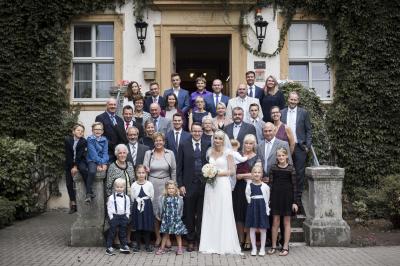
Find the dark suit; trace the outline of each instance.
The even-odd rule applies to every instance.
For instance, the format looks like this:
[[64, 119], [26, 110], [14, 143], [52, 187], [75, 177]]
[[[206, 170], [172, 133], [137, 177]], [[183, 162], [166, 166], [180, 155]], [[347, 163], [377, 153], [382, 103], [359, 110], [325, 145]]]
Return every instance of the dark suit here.
[[[261, 88], [255, 85], [254, 86], [255, 88], [253, 90], [253, 97], [256, 98], [261, 99], [264, 93], [264, 90]], [[249, 92], [250, 94], [250, 89], [248, 89], [248, 94]], [[249, 94], [247, 95], [251, 96]]]
[[[297, 142], [293, 154], [294, 164], [296, 172], [297, 178], [297, 201], [301, 203], [301, 198], [302, 192], [304, 188], [305, 170], [305, 166], [307, 157], [307, 150], [311, 149], [312, 137], [312, 133], [311, 124], [308, 112], [304, 108], [297, 107], [296, 122], [296, 132]], [[281, 121], [287, 125], [288, 108], [284, 108], [286, 109], [281, 110]]]
[[[188, 231], [187, 238], [188, 242], [200, 241], [200, 235], [202, 215], [205, 185], [201, 176], [195, 176], [195, 164], [193, 143], [191, 137], [189, 140], [180, 143], [178, 152], [177, 167], [177, 179], [178, 187], [184, 186], [186, 190], [186, 194], [184, 198], [184, 222]], [[201, 157], [202, 165], [206, 165], [206, 154], [210, 144], [207, 142], [201, 141]]]
[[[139, 139], [143, 137], [144, 135], [144, 129], [142, 123], [137, 122], [133, 120], [129, 122], [129, 127], [135, 127], [137, 128], [139, 132], [139, 136], [138, 137]], [[126, 123], [124, 120], [124, 125], [126, 131], [127, 129], [128, 128]]]
[[[204, 97], [204, 100], [206, 104], [206, 110], [211, 113], [212, 117], [215, 117], [216, 115], [216, 109], [215, 102], [214, 93], [210, 95], [206, 95], [208, 96]], [[221, 93], [219, 98], [219, 102], [223, 102], [225, 105], [226, 106], [228, 105], [229, 97], [225, 95], [221, 95], [223, 94]]]
[[[189, 93], [187, 90], [180, 88], [178, 95], [178, 108], [185, 114], [187, 113], [190, 108], [190, 98]], [[173, 88], [171, 88], [164, 91], [164, 98], [167, 98], [167, 96], [173, 93], [174, 93]]]
[[[257, 140], [257, 135], [255, 127], [251, 124], [244, 122], [242, 122], [239, 132], [236, 139], [237, 140], [240, 142], [240, 147], [243, 147], [243, 143], [244, 137], [248, 134], [253, 134], [256, 138]], [[231, 123], [224, 128], [225, 133], [228, 135], [229, 139], [234, 139], [233, 130], [235, 123]]]
[[109, 163], [115, 161], [115, 147], [119, 144], [125, 144], [128, 142], [124, 125], [125, 124], [122, 118], [116, 115], [115, 116], [115, 117], [117, 124], [114, 126], [107, 112], [105, 112], [95, 117], [97, 118], [94, 121], [99, 122], [103, 123], [104, 131], [103, 135], [107, 138], [108, 142]]
[[138, 165], [143, 164], [145, 152], [149, 150], [150, 149], [148, 146], [138, 143], [137, 144], [136, 159], [137, 160], [133, 161], [131, 150], [131, 147], [128, 142], [127, 146], [129, 152], [127, 157], [127, 161], [130, 161], [134, 167]]
[[[144, 111], [149, 112], [150, 112], [150, 106], [153, 102], [153, 98], [154, 97], [150, 96], [146, 98], [144, 104]], [[163, 111], [164, 110], [165, 110], [166, 105], [166, 101], [164, 97], [160, 96], [158, 98], [158, 103]]]
[[[175, 136], [174, 130], [171, 130], [166, 134], [165, 139], [166, 139], [165, 144], [165, 148], [166, 148], [173, 151], [176, 159], [177, 158], [178, 158], [177, 154], [178, 152], [178, 148], [176, 147]], [[181, 146], [181, 144], [191, 139], [191, 135], [189, 132], [182, 130], [180, 136], [179, 142], [179, 146]]]
[[66, 136], [64, 141], [65, 153], [65, 162], [66, 184], [69, 197], [71, 201], [76, 201], [76, 195], [73, 184], [73, 178], [71, 174], [71, 169], [76, 165], [84, 181], [86, 182], [87, 176], [87, 168], [86, 159], [87, 143], [86, 139], [82, 137], [78, 141], [76, 146], [76, 150], [75, 161], [74, 158], [74, 150], [73, 152], [74, 138], [71, 136]]

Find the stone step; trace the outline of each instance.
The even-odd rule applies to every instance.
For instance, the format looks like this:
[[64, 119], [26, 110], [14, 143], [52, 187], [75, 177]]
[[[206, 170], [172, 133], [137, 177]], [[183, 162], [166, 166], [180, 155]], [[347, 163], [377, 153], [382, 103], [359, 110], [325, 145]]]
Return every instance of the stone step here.
[[291, 222], [292, 229], [294, 227], [303, 228], [303, 222], [305, 221], [306, 217], [307, 216], [301, 215], [297, 215], [294, 217], [292, 217]]

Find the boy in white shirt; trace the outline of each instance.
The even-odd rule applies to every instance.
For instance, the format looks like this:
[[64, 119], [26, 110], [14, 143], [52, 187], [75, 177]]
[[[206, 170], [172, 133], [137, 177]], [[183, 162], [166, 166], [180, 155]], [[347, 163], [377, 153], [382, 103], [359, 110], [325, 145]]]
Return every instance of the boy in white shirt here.
[[108, 197], [107, 204], [107, 211], [109, 218], [109, 222], [110, 226], [107, 238], [106, 244], [107, 248], [106, 250], [106, 254], [111, 256], [114, 255], [112, 245], [115, 235], [117, 227], [118, 231], [119, 238], [121, 245], [120, 252], [126, 254], [131, 253], [127, 244], [127, 226], [129, 222], [130, 208], [130, 198], [124, 193], [126, 184], [126, 180], [119, 178], [114, 181], [114, 188], [115, 192]]

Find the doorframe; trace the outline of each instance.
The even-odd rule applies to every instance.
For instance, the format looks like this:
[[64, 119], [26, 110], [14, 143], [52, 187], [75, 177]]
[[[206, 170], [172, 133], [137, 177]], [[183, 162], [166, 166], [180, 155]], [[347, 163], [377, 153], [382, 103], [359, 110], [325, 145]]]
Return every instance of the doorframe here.
[[237, 86], [241, 83], [245, 83], [245, 74], [247, 70], [247, 51], [243, 45], [241, 45], [241, 40], [239, 30], [231, 25], [208, 25], [204, 26], [200, 25], [193, 26], [181, 25], [154, 25], [155, 35], [156, 78], [160, 82], [161, 92], [171, 87], [170, 77], [172, 69], [171, 64], [172, 60], [171, 49], [172, 37], [178, 35], [196, 36], [201, 37], [202, 35], [209, 36], [216, 36], [220, 35], [226, 36], [230, 36], [230, 71], [229, 90], [230, 96], [235, 95]]

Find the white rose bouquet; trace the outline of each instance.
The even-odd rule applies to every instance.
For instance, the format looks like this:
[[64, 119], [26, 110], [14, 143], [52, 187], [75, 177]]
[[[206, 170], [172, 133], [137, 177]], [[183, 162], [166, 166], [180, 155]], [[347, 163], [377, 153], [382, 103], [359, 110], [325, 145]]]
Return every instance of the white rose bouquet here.
[[205, 164], [202, 168], [202, 172], [204, 179], [205, 182], [212, 185], [215, 181], [216, 177], [218, 173], [218, 171], [215, 165], [208, 163], [209, 164]]

